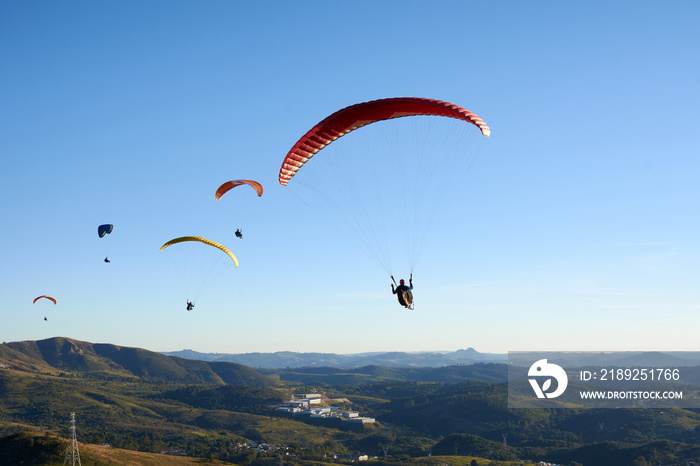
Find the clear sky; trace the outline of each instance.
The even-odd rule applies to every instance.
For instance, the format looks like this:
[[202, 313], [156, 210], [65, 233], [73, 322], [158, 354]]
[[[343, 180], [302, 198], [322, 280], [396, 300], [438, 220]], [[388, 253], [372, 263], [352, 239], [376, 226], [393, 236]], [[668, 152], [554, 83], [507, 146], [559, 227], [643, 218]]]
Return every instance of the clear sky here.
[[[382, 1], [353, 2], [101, 1], [0, 1], [0, 219], [0, 341], [37, 340], [57, 336], [165, 351], [189, 348], [199, 351], [239, 353], [261, 351], [337, 352], [450, 350], [471, 347], [483, 352], [542, 350], [699, 350], [700, 312], [700, 131], [700, 3], [693, 1]], [[405, 311], [391, 294], [387, 274], [276, 181], [281, 162], [296, 140], [329, 113], [358, 102], [396, 96], [430, 97], [455, 103], [478, 113], [493, 129], [448, 215], [435, 231], [415, 275], [416, 311]], [[241, 266], [218, 277], [190, 313], [178, 281], [159, 247], [168, 239], [185, 235], [205, 236], [230, 246]], [[238, 178], [258, 179], [266, 188], [263, 198], [241, 194], [216, 202], [213, 193], [223, 181]], [[95, 231], [102, 222], [115, 224], [108, 245], [111, 264], [104, 264], [105, 248]], [[31, 301], [43, 293], [57, 297], [58, 304]], [[238, 241], [231, 232], [244, 221], [245, 238]]]

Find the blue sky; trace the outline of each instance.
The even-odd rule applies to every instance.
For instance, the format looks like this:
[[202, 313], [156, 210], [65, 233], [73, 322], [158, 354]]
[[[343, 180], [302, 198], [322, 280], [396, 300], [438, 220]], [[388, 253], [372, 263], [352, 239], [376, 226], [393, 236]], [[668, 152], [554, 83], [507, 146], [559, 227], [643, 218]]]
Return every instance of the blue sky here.
[[[565, 2], [469, 2], [244, 2], [240, 1], [0, 2], [0, 150], [3, 162], [0, 204], [1, 341], [35, 340], [57, 336], [165, 351], [189, 348], [206, 352], [302, 351], [333, 352], [452, 350], [469, 347], [485, 352], [544, 350], [699, 350], [700, 306], [698, 267], [700, 256], [700, 139], [697, 128], [700, 102], [700, 5], [695, 1]], [[387, 274], [276, 181], [282, 159], [297, 139], [329, 113], [358, 102], [393, 96], [430, 97], [455, 103], [478, 113], [492, 128], [450, 212], [436, 230], [415, 274], [416, 311], [406, 312], [391, 296]], [[219, 276], [188, 314], [178, 282], [159, 248], [166, 240], [183, 235], [205, 236], [231, 247], [242, 266]], [[213, 193], [223, 181], [252, 178], [266, 186], [263, 198], [242, 195], [215, 202]], [[102, 222], [116, 225], [109, 241], [110, 265], [102, 262], [106, 250], [95, 230]], [[31, 301], [42, 293], [56, 296], [59, 304]], [[244, 222], [245, 240], [236, 240], [231, 232]]]

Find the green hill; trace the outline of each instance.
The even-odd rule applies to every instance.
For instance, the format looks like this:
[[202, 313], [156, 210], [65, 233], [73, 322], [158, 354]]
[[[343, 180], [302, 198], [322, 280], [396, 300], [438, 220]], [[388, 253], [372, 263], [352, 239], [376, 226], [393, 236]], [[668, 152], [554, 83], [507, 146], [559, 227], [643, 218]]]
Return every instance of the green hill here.
[[177, 383], [231, 384], [251, 386], [272, 386], [276, 382], [245, 366], [236, 363], [198, 361], [169, 356], [139, 348], [122, 347], [110, 344], [89, 343], [61, 337], [56, 337], [44, 340], [6, 343], [0, 345], [0, 363], [13, 369], [59, 375], [62, 372], [75, 372], [87, 377], [92, 376], [102, 378], [110, 376], [115, 377], [159, 380]]

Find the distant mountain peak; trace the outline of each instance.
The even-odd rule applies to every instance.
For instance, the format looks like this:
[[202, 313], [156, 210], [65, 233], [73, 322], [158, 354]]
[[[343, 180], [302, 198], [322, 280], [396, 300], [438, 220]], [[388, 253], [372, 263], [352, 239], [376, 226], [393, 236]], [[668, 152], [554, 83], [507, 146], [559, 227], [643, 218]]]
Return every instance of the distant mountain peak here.
[[478, 352], [478, 351], [471, 347], [470, 347], [466, 349], [461, 349], [454, 352], [454, 354], [464, 354], [475, 355], [482, 354]]

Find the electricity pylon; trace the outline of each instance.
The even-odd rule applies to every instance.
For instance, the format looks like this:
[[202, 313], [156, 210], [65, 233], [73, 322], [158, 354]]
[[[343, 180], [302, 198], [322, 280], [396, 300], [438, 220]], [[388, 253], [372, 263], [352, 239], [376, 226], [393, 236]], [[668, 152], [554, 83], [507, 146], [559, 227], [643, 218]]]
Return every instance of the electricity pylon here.
[[79, 456], [78, 444], [76, 436], [75, 413], [71, 411], [71, 424], [70, 428], [71, 436], [71, 440], [66, 449], [66, 454], [64, 460], [64, 466], [68, 464], [73, 466], [77, 465], [81, 466], [80, 455]]

